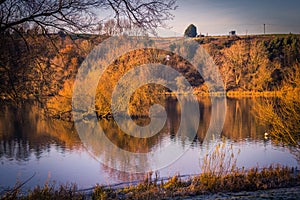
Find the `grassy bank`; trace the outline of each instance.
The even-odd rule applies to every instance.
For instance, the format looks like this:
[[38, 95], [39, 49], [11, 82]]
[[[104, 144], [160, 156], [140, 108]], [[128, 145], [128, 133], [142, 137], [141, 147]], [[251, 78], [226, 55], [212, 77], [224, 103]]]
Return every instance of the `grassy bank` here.
[[300, 186], [300, 174], [298, 173], [292, 168], [277, 166], [269, 166], [271, 167], [261, 169], [255, 168], [246, 171], [242, 169], [233, 171], [227, 174], [205, 173], [182, 180], [179, 176], [175, 176], [165, 181], [157, 179], [151, 179], [151, 175], [147, 177], [144, 182], [134, 185], [122, 188], [114, 188], [107, 186], [98, 185], [92, 189], [88, 191], [77, 190], [75, 185], [62, 186], [58, 187], [46, 185], [42, 187], [37, 187], [23, 196], [20, 192], [20, 188], [16, 188], [3, 195], [1, 199], [92, 199], [162, 199], [176, 197], [182, 197], [200, 195], [222, 192], [228, 192], [251, 191], [273, 189], [287, 187]]

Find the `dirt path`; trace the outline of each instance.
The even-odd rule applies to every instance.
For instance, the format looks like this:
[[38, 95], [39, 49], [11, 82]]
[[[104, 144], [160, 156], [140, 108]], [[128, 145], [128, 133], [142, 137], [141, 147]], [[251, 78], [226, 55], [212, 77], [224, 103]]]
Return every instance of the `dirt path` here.
[[267, 190], [256, 191], [252, 192], [247, 192], [227, 193], [221, 193], [205, 195], [190, 197], [184, 198], [182, 199], [189, 200], [194, 200], [207, 199], [205, 200], [212, 199], [217, 199], [221, 200], [228, 199], [257, 199], [259, 200], [270, 199], [295, 200], [300, 200], [300, 186], [295, 187]]

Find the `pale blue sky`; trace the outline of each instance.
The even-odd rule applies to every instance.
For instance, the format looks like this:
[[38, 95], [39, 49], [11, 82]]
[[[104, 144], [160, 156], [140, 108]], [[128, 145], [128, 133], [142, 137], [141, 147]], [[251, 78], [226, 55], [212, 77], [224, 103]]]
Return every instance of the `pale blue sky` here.
[[263, 33], [263, 24], [266, 24], [266, 33], [300, 33], [300, 0], [177, 0], [178, 6], [177, 10], [173, 12], [175, 19], [166, 23], [171, 27], [172, 27], [170, 31], [158, 31], [162, 35], [177, 36], [182, 35], [187, 26], [192, 23], [197, 26], [198, 33], [213, 35], [226, 35], [231, 30], [236, 30], [238, 34], [246, 34], [246, 30], [250, 34], [258, 34]]

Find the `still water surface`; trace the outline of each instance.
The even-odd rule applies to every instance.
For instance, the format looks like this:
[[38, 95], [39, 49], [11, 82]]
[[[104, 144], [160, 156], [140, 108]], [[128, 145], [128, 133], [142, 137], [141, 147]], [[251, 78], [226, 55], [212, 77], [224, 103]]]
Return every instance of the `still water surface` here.
[[[93, 154], [88, 152], [78, 136], [73, 123], [45, 118], [41, 109], [36, 103], [29, 103], [17, 109], [7, 105], [1, 105], [0, 122], [0, 190], [5, 188], [14, 186], [17, 181], [21, 182], [36, 174], [26, 185], [27, 188], [55, 181], [60, 184], [75, 183], [81, 188], [89, 188], [97, 183], [106, 185], [130, 181], [140, 180], [144, 179], [144, 174], [129, 174], [109, 168], [98, 162], [95, 156], [106, 156], [105, 149], [101, 149], [101, 141], [95, 141], [95, 148]], [[240, 98], [242, 99], [227, 99], [227, 112], [222, 134], [225, 138], [228, 145], [232, 144], [235, 152], [241, 151], [237, 156], [237, 167], [261, 167], [273, 164], [281, 164], [299, 168], [299, 156], [295, 148], [276, 145], [268, 138], [264, 138], [264, 133], [268, 131], [268, 126], [261, 124], [254, 111], [255, 105], [264, 99]], [[165, 142], [179, 142], [175, 135], [180, 123], [180, 110], [176, 101], [170, 99], [167, 104], [168, 119], [164, 128], [157, 136], [142, 141], [130, 138], [122, 133], [115, 122], [110, 120], [103, 120], [99, 122], [108, 137], [117, 145], [126, 150], [134, 152], [148, 152], [160, 148]], [[202, 144], [211, 116], [210, 99], [203, 98], [199, 100], [201, 117], [197, 138], [190, 144], [181, 143], [192, 147], [179, 159], [170, 165], [158, 171], [160, 177], [167, 177], [177, 174], [196, 174], [201, 172], [201, 164], [208, 147]], [[109, 152], [113, 157], [107, 158], [120, 165], [126, 166], [129, 161], [116, 152]], [[151, 168], [154, 164], [144, 160], [136, 162]], [[143, 120], [136, 120], [137, 124], [142, 124]]]

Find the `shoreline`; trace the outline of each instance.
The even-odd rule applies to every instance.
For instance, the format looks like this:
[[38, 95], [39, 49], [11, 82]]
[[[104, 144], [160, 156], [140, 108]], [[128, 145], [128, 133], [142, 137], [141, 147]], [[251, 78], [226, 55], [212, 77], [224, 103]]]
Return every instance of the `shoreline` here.
[[[208, 96], [215, 97], [222, 97], [226, 96], [228, 98], [236, 98], [261, 97], [284, 97], [287, 95], [294, 95], [299, 93], [300, 91], [296, 90], [292, 90], [288, 91], [261, 91], [263, 92], [255, 91], [237, 91], [217, 92], [193, 92], [193, 96], [194, 95], [201, 97], [210, 97]], [[188, 93], [182, 92], [183, 93], [165, 92], [167, 93], [163, 93], [163, 95], [170, 96], [180, 95], [184, 96], [192, 93]]]
[[191, 175], [188, 177], [174, 176], [167, 179], [161, 179], [156, 177], [152, 178], [152, 173], [145, 177], [145, 181], [128, 182], [105, 186], [106, 185], [97, 185], [93, 187], [85, 189], [78, 189], [76, 184], [66, 185], [58, 185], [58, 187], [52, 184], [47, 184], [43, 186], [39, 186], [23, 194], [21, 190], [26, 183], [26, 181], [17, 185], [9, 191], [1, 191], [0, 199], [89, 199], [175, 199], [195, 199], [223, 197], [229, 198], [239, 196], [245, 197], [248, 196], [254, 196], [259, 197], [269, 192], [272, 194], [277, 192], [286, 198], [284, 191], [290, 190], [290, 194], [300, 195], [299, 189], [300, 185], [300, 171], [295, 168], [271, 165], [270, 167], [265, 167], [261, 169], [257, 168], [252, 168], [248, 170], [233, 170], [229, 173], [225, 174], [221, 174], [214, 172]]

